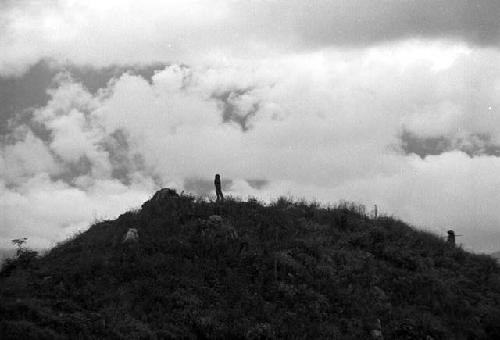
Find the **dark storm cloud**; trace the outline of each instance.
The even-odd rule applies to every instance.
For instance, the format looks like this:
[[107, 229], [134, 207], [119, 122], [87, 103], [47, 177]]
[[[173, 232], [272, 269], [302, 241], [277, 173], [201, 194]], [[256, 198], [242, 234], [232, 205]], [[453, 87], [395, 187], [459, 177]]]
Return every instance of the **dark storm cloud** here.
[[55, 72], [51, 69], [46, 61], [41, 61], [34, 65], [20, 78], [14, 77], [4, 78], [0, 76], [0, 135], [5, 134], [8, 128], [9, 120], [13, 118], [17, 114], [31, 107], [45, 105], [49, 98], [47, 93], [47, 89], [50, 85]]
[[269, 181], [261, 179], [255, 179], [253, 180], [246, 180], [250, 187], [255, 189], [259, 190], [265, 187], [269, 184]]
[[[49, 98], [47, 91], [54, 84], [52, 79], [59, 73], [66, 70], [76, 81], [81, 83], [91, 94], [95, 94], [100, 88], [105, 88], [110, 79], [117, 78], [126, 72], [134, 75], [138, 75], [151, 82], [152, 77], [156, 71], [164, 69], [166, 65], [157, 63], [149, 65], [142, 65], [138, 66], [130, 65], [115, 65], [99, 68], [89, 66], [65, 65], [59, 65], [46, 60], [42, 60], [37, 63], [28, 69], [28, 71], [20, 77], [0, 77], [0, 135], [6, 134], [9, 129], [9, 122], [15, 126], [26, 122], [32, 118], [30, 113], [26, 111], [34, 107], [38, 107], [46, 105]], [[34, 131], [41, 133], [41, 138], [45, 140], [43, 130], [38, 130], [39, 127], [33, 126]], [[17, 121], [11, 122], [12, 118]]]
[[406, 131], [404, 131], [401, 136], [401, 147], [403, 152], [407, 154], [411, 154], [412, 153], [416, 154], [422, 158], [424, 158], [429, 155], [438, 155], [451, 149], [451, 141], [443, 136], [437, 137], [427, 138], [423, 138]]
[[485, 134], [473, 134], [465, 138], [450, 138], [445, 136], [431, 137], [420, 137], [407, 131], [404, 131], [401, 136], [401, 146], [404, 153], [409, 154], [413, 153], [423, 158], [430, 155], [439, 155], [446, 152], [457, 151], [462, 151], [471, 157], [483, 155], [487, 155], [499, 157], [500, 155], [500, 145], [495, 145], [492, 141], [491, 135]]
[[221, 109], [223, 122], [226, 123], [234, 122], [240, 126], [242, 131], [247, 131], [249, 128], [249, 121], [256, 113], [259, 109], [259, 103], [253, 103], [247, 110], [242, 110], [238, 104], [238, 100], [244, 95], [250, 92], [250, 89], [234, 89], [215, 93], [211, 96], [216, 99], [220, 109]]
[[131, 65], [114, 65], [106, 67], [98, 68], [90, 66], [86, 66], [70, 65], [65, 68], [76, 80], [80, 82], [94, 95], [99, 89], [106, 87], [106, 86], [110, 79], [120, 77], [123, 73], [127, 72], [133, 75], [138, 75], [150, 82], [156, 71], [164, 69], [167, 65], [160, 63], [152, 63], [154, 64], [137, 66]]
[[102, 147], [109, 153], [109, 160], [112, 167], [112, 177], [119, 180], [121, 182], [126, 185], [130, 185], [131, 181], [130, 175], [136, 171], [140, 170], [144, 170], [144, 160], [141, 154], [130, 154], [130, 148], [127, 133], [119, 129], [109, 135], [102, 145]]
[[[87, 156], [82, 156], [76, 162], [68, 163], [63, 163], [63, 171], [62, 171], [56, 175], [49, 176], [54, 181], [62, 181], [72, 186], [72, 185], [76, 184], [74, 182], [78, 177], [90, 174], [92, 169], [92, 164]], [[61, 161], [59, 158], [58, 160], [60, 163]]]
[[[500, 42], [500, 2], [496, 0], [328, 0], [212, 1], [174, 1], [162, 2], [147, 0], [136, 2], [129, 0], [110, 2], [107, 6], [68, 1], [50, 5], [33, 1], [20, 2], [0, 9], [0, 73], [5, 74], [19, 74], [42, 58], [54, 58], [61, 62], [68, 61], [81, 65], [146, 64], [158, 61], [195, 64], [223, 56], [261, 57], [276, 53], [297, 53], [331, 47], [361, 47], [414, 38], [433, 39], [449, 39], [482, 46], [497, 46]], [[23, 26], [16, 24], [22, 19]]]
[[[275, 35], [285, 36], [291, 33], [303, 44], [318, 47], [338, 45], [356, 46], [410, 38], [448, 38], [466, 41], [473, 44], [484, 45], [497, 45], [500, 41], [500, 22], [498, 18], [500, 11], [500, 2], [496, 0], [382, 0], [302, 1], [272, 1], [259, 3], [259, 11], [253, 13], [261, 17], [255, 21], [256, 25], [253, 29], [263, 35], [269, 34], [271, 26], [276, 31]], [[262, 27], [262, 19], [266, 25]], [[245, 10], [251, 10], [245, 6]]]

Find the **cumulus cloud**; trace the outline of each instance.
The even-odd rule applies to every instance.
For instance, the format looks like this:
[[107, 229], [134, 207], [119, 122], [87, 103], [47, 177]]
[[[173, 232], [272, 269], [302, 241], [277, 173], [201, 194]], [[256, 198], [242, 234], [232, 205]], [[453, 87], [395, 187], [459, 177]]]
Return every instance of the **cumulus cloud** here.
[[[462, 235], [465, 245], [479, 251], [494, 250], [500, 236], [496, 231], [500, 217], [493, 204], [498, 201], [498, 157], [482, 154], [468, 154], [450, 148], [435, 156], [419, 157], [402, 146], [401, 134], [407, 130], [419, 138], [460, 138], [464, 142], [478, 136], [489, 136], [489, 143], [495, 144], [500, 136], [498, 90], [500, 71], [493, 61], [499, 54], [490, 50], [475, 51], [462, 45], [412, 42], [357, 51], [333, 50], [249, 61], [233, 60], [213, 65], [170, 65], [147, 80], [139, 75], [123, 74], [98, 91], [90, 91], [66, 74], [59, 75], [47, 104], [32, 111], [32, 120], [48, 131], [40, 136], [24, 124], [15, 131], [23, 131], [4, 144], [0, 160], [2, 210], [10, 212], [4, 218], [1, 238], [15, 238], [20, 231], [47, 240], [58, 239], [91, 221], [93, 212], [110, 216], [140, 203], [159, 185], [205, 193], [216, 172], [228, 180], [225, 192], [244, 197], [248, 195], [268, 200], [287, 194], [327, 202], [348, 199], [371, 205], [376, 203], [384, 211], [437, 232], [452, 225]], [[35, 155], [26, 150], [37, 150]]]
[[20, 140], [12, 144], [2, 145], [0, 150], [1, 154], [0, 161], [0, 178], [12, 184], [18, 184], [31, 177], [39, 173], [56, 174], [60, 172], [59, 168], [50, 152], [49, 148], [38, 138], [35, 137], [31, 131], [24, 129], [20, 129], [15, 133]]
[[69, 185], [61, 181], [54, 181], [45, 173], [39, 173], [15, 188], [7, 187], [4, 181], [0, 179], [0, 203], [2, 228], [0, 232], [0, 240], [4, 247], [9, 245], [11, 239], [27, 236], [30, 241], [29, 245], [33, 247], [47, 247], [54, 246], [56, 241], [60, 241], [77, 232], [86, 230], [92, 222], [107, 218], [114, 218], [128, 209], [134, 209], [147, 199], [152, 189], [153, 185], [149, 180], [138, 178], [130, 185], [126, 186], [116, 180], [94, 180], [91, 185], [81, 188]]
[[327, 47], [357, 47], [384, 43], [397, 40], [420, 39], [454, 40], [482, 46], [499, 46], [500, 26], [497, 19], [500, 5], [496, 0], [456, 0], [452, 4], [444, 0], [401, 1], [397, 0], [373, 1], [369, 0], [335, 1], [267, 0], [203, 1], [199, 0], [145, 1], [85, 1], [60, 0], [51, 2], [31, 1], [9, 2], [0, 7], [0, 48], [2, 52], [0, 59], [0, 74], [17, 74], [44, 57], [97, 66], [128, 63], [150, 63], [156, 61], [191, 64], [203, 61], [218, 61], [235, 56], [242, 58], [273, 55], [294, 52], [304, 52]]
[[[321, 1], [279, 0], [85, 1], [44, 1], [1, 1], [0, 7], [0, 98], [2, 102], [0, 128], [0, 241], [28, 235], [38, 246], [46, 246], [100, 218], [112, 217], [140, 204], [160, 185], [203, 194], [210, 191], [213, 173], [222, 172], [227, 194], [255, 196], [266, 201], [286, 194], [329, 202], [347, 199], [371, 205], [436, 232], [452, 227], [464, 235], [464, 245], [480, 251], [498, 250], [500, 216], [496, 210], [500, 143], [500, 70], [498, 59], [500, 2], [492, 0], [423, 1]], [[67, 69], [51, 81], [56, 69]], [[29, 69], [25, 80], [14, 78]]]

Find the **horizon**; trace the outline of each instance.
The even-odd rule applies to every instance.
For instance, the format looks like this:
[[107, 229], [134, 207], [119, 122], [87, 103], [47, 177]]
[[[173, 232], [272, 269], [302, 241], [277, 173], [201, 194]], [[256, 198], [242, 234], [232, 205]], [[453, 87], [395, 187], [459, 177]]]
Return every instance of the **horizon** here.
[[144, 203], [161, 186], [198, 195], [214, 194], [213, 176], [220, 172], [224, 194], [269, 202], [285, 195], [327, 204], [345, 200], [364, 204], [369, 211], [376, 203], [379, 211], [439, 236], [449, 228], [462, 235], [456, 242], [477, 253], [500, 252], [500, 129], [500, 21], [500, 4], [495, 1], [458, 1], [452, 6], [445, 1], [403, 2], [392, 0], [376, 4], [368, 0], [303, 2], [294, 0], [176, 1], [119, 1], [79, 3], [65, 0], [44, 4], [37, 1], [6, 1], [0, 5], [0, 50], [0, 239], [0, 248], [6, 248], [14, 238], [27, 237], [34, 248], [47, 248], [90, 226], [94, 220], [113, 218]]

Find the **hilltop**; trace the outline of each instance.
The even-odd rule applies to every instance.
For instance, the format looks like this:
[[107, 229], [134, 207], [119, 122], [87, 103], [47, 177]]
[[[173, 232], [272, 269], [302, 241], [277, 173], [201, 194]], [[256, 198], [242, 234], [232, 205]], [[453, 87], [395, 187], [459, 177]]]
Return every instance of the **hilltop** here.
[[[229, 198], [221, 205], [163, 189], [136, 211], [127, 212], [115, 220], [102, 221], [54, 248], [41, 258], [29, 254], [4, 264], [0, 276], [0, 339], [25, 338], [48, 339], [68, 338], [133, 339], [217, 338], [246, 339], [296, 338], [309, 339], [365, 339], [378, 336], [379, 325], [385, 339], [498, 339], [500, 335], [500, 270], [495, 260], [488, 256], [469, 253], [458, 247], [450, 246], [433, 234], [418, 230], [392, 217], [370, 218], [361, 206], [343, 203], [333, 207], [321, 207], [317, 204], [282, 199], [267, 205], [254, 200], [245, 202]], [[137, 229], [138, 240], [122, 241], [130, 228]]]

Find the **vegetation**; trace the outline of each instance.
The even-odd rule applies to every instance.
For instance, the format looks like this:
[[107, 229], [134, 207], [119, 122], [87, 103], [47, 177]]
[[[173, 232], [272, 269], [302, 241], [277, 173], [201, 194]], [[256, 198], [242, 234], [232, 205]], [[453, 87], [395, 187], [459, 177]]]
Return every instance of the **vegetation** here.
[[8, 276], [11, 272], [17, 268], [28, 268], [38, 255], [38, 252], [37, 252], [25, 247], [25, 245], [28, 239], [26, 238], [21, 238], [10, 241], [17, 247], [14, 258], [6, 258], [2, 265], [2, 269], [0, 273], [0, 277], [3, 276]]
[[[267, 206], [253, 199], [245, 203], [228, 197], [221, 206], [170, 191], [165, 195], [158, 193], [138, 211], [125, 213], [113, 221], [103, 221], [53, 249], [46, 255], [21, 264], [3, 266], [0, 279], [0, 339], [36, 338], [41, 339], [76, 338], [123, 339], [225, 338], [238, 339], [367, 339], [373, 321], [380, 320], [384, 339], [498, 339], [500, 335], [500, 268], [490, 256], [472, 254], [447, 244], [433, 234], [417, 230], [391, 217], [369, 218], [362, 206], [347, 204], [325, 208], [317, 204], [281, 199]], [[139, 236], [138, 242], [122, 242], [129, 228], [137, 228]], [[222, 220], [212, 217], [215, 211], [221, 214]]]

